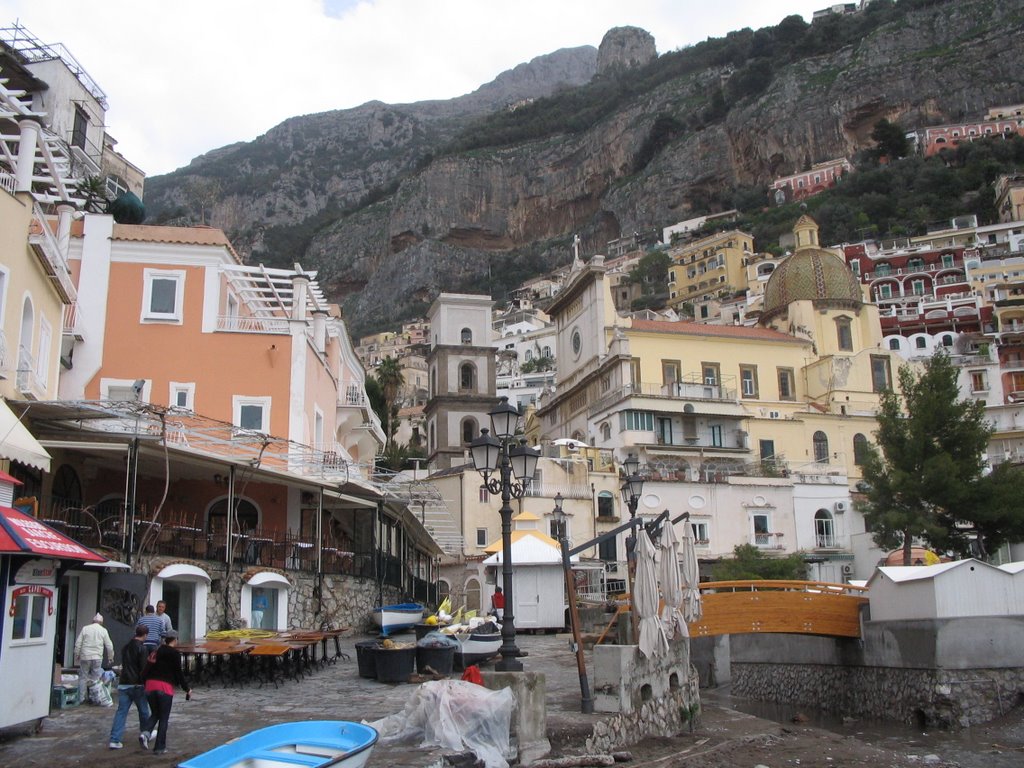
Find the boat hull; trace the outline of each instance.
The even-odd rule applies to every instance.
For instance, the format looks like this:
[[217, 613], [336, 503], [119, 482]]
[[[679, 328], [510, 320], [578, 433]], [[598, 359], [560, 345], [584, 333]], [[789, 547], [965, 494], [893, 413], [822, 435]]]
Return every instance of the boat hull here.
[[502, 639], [500, 633], [471, 633], [466, 637], [455, 636], [460, 643], [456, 653], [456, 663], [461, 664], [462, 668], [485, 661], [497, 655], [502, 643]]
[[393, 632], [411, 628], [421, 622], [424, 609], [422, 605], [412, 603], [383, 606], [375, 608], [373, 614], [374, 623], [379, 627], [382, 635], [386, 636]]
[[349, 721], [303, 721], [291, 723], [284, 723], [253, 731], [233, 741], [180, 763], [178, 768], [327, 768], [360, 768], [366, 764], [378, 739], [377, 731], [370, 726]]

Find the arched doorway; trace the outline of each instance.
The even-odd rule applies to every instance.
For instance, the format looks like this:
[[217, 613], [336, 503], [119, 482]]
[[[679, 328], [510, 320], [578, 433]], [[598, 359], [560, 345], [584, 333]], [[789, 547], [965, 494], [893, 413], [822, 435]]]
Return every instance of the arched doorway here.
[[171, 618], [172, 624], [182, 642], [187, 642], [206, 635], [207, 627], [207, 608], [210, 577], [206, 571], [196, 566], [182, 563], [177, 563], [164, 568], [155, 575], [150, 586], [148, 603], [153, 605], [162, 600], [167, 604], [167, 613]]
[[471, 577], [466, 581], [465, 592], [465, 604], [466, 610], [475, 610], [479, 611], [481, 607], [481, 587], [479, 579], [475, 577]]
[[272, 571], [263, 571], [255, 574], [241, 587], [240, 618], [245, 620], [247, 626], [254, 629], [283, 630], [288, 629], [288, 591], [292, 585], [285, 575]]

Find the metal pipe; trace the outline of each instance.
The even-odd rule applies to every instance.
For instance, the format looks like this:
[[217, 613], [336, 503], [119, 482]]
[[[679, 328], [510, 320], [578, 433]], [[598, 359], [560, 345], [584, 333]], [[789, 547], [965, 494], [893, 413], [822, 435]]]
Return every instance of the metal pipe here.
[[569, 544], [565, 536], [565, 522], [561, 521], [559, 535], [559, 543], [561, 550], [563, 567], [569, 604], [570, 623], [573, 639], [573, 649], [576, 657], [581, 693], [581, 713], [590, 714], [594, 712], [594, 704], [589, 685], [581, 636], [575, 580], [572, 573], [569, 551]]

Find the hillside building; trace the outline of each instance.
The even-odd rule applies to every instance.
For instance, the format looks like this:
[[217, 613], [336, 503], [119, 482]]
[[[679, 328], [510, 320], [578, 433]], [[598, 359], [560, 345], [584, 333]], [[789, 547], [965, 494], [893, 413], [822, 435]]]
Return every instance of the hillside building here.
[[774, 194], [774, 200], [776, 204], [806, 199], [836, 185], [845, 175], [854, 172], [853, 166], [847, 158], [838, 158], [814, 164], [810, 169], [774, 179], [770, 187]]
[[696, 240], [686, 245], [673, 247], [668, 251], [673, 263], [669, 270], [669, 304], [675, 308], [688, 304], [726, 298], [747, 289], [747, 265], [754, 257], [754, 244], [752, 235], [737, 230], [730, 230]]

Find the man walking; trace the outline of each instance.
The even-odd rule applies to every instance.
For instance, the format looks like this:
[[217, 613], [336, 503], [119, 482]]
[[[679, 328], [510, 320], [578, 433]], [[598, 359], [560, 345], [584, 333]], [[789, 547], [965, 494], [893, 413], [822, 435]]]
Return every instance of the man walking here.
[[113, 662], [113, 647], [109, 634], [103, 625], [104, 617], [98, 612], [93, 618], [93, 622], [82, 629], [76, 640], [74, 651], [74, 656], [79, 668], [79, 686], [80, 698], [83, 698], [88, 687], [100, 680], [104, 655]]
[[123, 745], [121, 740], [130, 708], [134, 702], [138, 712], [140, 727], [139, 741], [143, 748], [148, 747], [148, 732], [144, 729], [151, 715], [142, 676], [148, 654], [144, 644], [148, 632], [146, 627], [140, 623], [135, 630], [135, 636], [121, 650], [121, 659], [122, 667], [118, 685], [118, 707], [114, 717], [108, 745], [110, 749], [121, 749]]
[[146, 629], [148, 634], [143, 640], [147, 654], [157, 648], [160, 643], [164, 630], [164, 623], [160, 617], [156, 614], [156, 609], [151, 605], [147, 605], [144, 614], [138, 621], [138, 626]]

